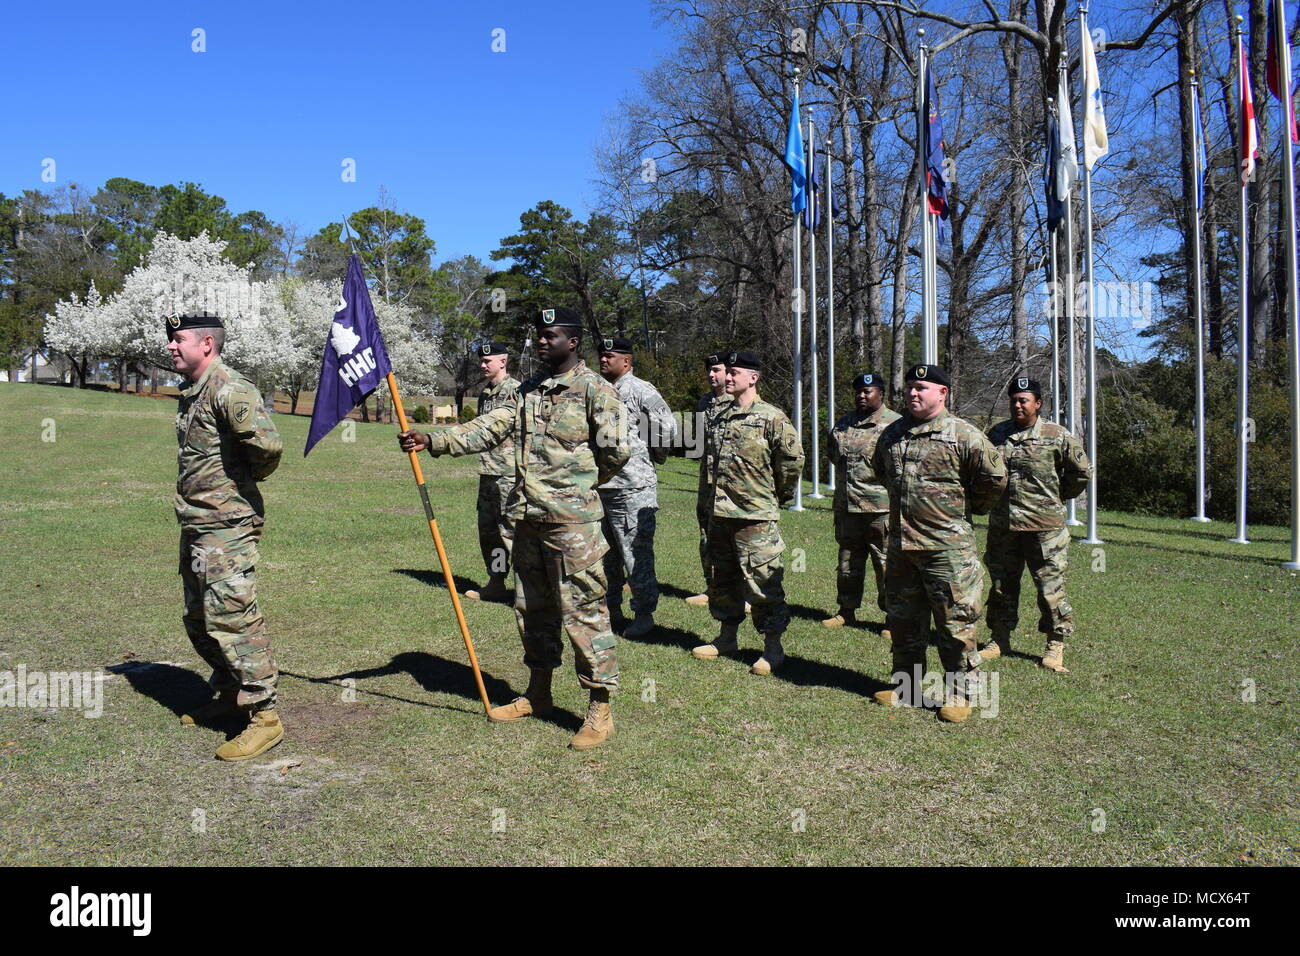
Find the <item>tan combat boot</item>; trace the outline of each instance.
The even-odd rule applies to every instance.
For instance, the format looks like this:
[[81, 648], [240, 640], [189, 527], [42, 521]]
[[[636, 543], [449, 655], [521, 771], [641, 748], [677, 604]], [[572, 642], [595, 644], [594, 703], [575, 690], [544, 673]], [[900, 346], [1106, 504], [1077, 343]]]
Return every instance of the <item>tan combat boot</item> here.
[[841, 608], [837, 614], [821, 622], [824, 627], [831, 628], [839, 628], [856, 623], [854, 610]]
[[546, 669], [535, 669], [530, 672], [530, 682], [524, 694], [508, 704], [491, 708], [487, 715], [489, 720], [495, 722], [515, 722], [531, 716], [542, 718], [549, 716], [553, 709], [551, 686], [553, 671]]
[[1005, 632], [996, 632], [991, 635], [990, 641], [978, 651], [982, 660], [992, 660], [1000, 657], [1011, 650], [1010, 634]]
[[240, 761], [259, 756], [279, 743], [284, 735], [282, 724], [274, 708], [267, 708], [252, 714], [247, 727], [235, 738], [227, 742], [218, 748], [215, 755], [218, 759], [229, 761]]
[[180, 720], [183, 725], [188, 726], [207, 723], [236, 715], [240, 709], [237, 704], [237, 688], [226, 691], [220, 692], [217, 697], [204, 704], [181, 715]]
[[738, 624], [729, 624], [724, 622], [721, 626], [719, 637], [712, 643], [703, 644], [692, 649], [692, 654], [696, 659], [709, 660], [716, 659], [721, 656], [727, 656], [735, 654], [738, 649]]
[[782, 632], [773, 632], [765, 636], [765, 648], [763, 654], [751, 667], [751, 673], [762, 676], [768, 676], [784, 662], [785, 656], [781, 641]]
[[1048, 641], [1041, 662], [1042, 667], [1057, 673], [1069, 673], [1068, 669], [1063, 664], [1063, 657], [1064, 641], [1052, 639]]
[[471, 589], [464, 592], [464, 597], [484, 602], [503, 603], [509, 602], [511, 598], [510, 592], [501, 580], [494, 578], [481, 590]]
[[707, 606], [709, 602], [707, 592], [686, 597], [684, 602], [691, 606]]
[[942, 720], [949, 722], [962, 722], [969, 718], [972, 708], [967, 698], [954, 692], [946, 695], [944, 705], [939, 708], [938, 716]]
[[569, 747], [576, 750], [588, 750], [599, 746], [613, 736], [614, 730], [611, 707], [607, 691], [592, 691], [587, 714], [582, 726], [576, 735], [570, 741]]

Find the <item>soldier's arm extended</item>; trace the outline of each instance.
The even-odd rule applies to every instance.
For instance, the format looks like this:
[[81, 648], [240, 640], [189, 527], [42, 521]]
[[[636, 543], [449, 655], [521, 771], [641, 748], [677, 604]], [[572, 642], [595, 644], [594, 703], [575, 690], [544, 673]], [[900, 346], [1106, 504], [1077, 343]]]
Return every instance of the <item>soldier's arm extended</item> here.
[[1006, 489], [1008, 478], [1007, 466], [1001, 454], [989, 441], [986, 436], [972, 427], [969, 440], [965, 446], [962, 479], [967, 490], [968, 506], [973, 514], [987, 514]]
[[257, 391], [251, 385], [237, 382], [225, 386], [218, 392], [214, 401], [214, 412], [221, 430], [234, 436], [250, 465], [253, 478], [258, 481], [265, 480], [277, 469], [283, 450], [282, 440]]
[[1058, 464], [1058, 473], [1060, 477], [1060, 491], [1062, 502], [1076, 498], [1086, 490], [1092, 475], [1092, 468], [1082, 444], [1076, 436], [1067, 433], [1060, 451], [1060, 460]]
[[794, 425], [782, 414], [779, 418], [773, 419], [773, 426], [771, 438], [771, 455], [776, 493], [780, 504], [784, 505], [794, 498], [798, 483], [801, 479], [804, 461], [803, 449]]
[[587, 405], [589, 434], [594, 437], [592, 449], [598, 472], [597, 485], [603, 485], [615, 476], [630, 461], [631, 449], [622, 427], [626, 417], [626, 408], [618, 394], [611, 386], [602, 387], [594, 386], [589, 389]]
[[520, 399], [516, 395], [510, 402], [468, 422], [428, 435], [430, 453], [435, 456], [447, 454], [454, 457], [486, 451], [497, 446], [510, 437], [515, 428]]
[[833, 424], [827, 431], [826, 445], [828, 460], [835, 465], [839, 464], [840, 458], [840, 451], [837, 431]]

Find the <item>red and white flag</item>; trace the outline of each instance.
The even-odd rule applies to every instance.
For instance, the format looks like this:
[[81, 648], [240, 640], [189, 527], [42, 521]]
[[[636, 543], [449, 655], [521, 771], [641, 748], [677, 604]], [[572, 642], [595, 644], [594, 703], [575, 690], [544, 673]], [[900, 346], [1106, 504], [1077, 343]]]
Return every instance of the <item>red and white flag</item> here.
[[1239, 157], [1239, 166], [1241, 174], [1241, 182], [1243, 186], [1254, 179], [1256, 160], [1259, 155], [1259, 140], [1249, 74], [1249, 66], [1242, 38], [1238, 36], [1238, 92], [1241, 129], [1239, 139], [1241, 153]]

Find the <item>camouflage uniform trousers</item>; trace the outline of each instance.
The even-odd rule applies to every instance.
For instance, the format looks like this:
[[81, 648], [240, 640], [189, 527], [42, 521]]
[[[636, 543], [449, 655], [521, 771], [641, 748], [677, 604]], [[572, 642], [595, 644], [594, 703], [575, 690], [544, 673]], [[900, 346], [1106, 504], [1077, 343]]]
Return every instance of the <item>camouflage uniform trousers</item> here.
[[490, 582], [498, 582], [504, 587], [510, 571], [510, 555], [513, 532], [513, 522], [505, 515], [505, 503], [516, 481], [511, 477], [480, 475], [477, 502], [477, 516], [478, 534], [481, 552]]
[[887, 595], [887, 628], [891, 631], [893, 672], [919, 677], [925, 670], [929, 618], [932, 614], [935, 623], [940, 661], [959, 692], [967, 690], [967, 681], [978, 681], [980, 659], [977, 649], [977, 626], [982, 610], [983, 569], [973, 548], [937, 550], [904, 550], [890, 547], [887, 557], [886, 589]]
[[860, 607], [864, 588], [866, 563], [869, 556], [873, 569], [877, 595], [877, 605], [881, 612], [887, 612], [886, 591], [887, 550], [889, 513], [861, 513], [836, 510], [834, 514], [834, 531], [839, 550], [837, 581], [838, 608], [855, 610]]
[[194, 648], [213, 671], [209, 682], [216, 691], [237, 690], [237, 704], [242, 707], [271, 707], [275, 705], [278, 672], [257, 600], [255, 568], [263, 522], [260, 518], [252, 518], [229, 527], [182, 527], [179, 555], [179, 569], [183, 582], [185, 610], [182, 620]]
[[747, 520], [713, 516], [709, 523], [707, 545], [708, 568], [707, 573], [709, 605], [712, 616], [721, 622], [738, 623], [744, 619], [744, 604], [751, 603], [754, 627], [763, 634], [783, 632], [789, 626], [790, 614], [783, 588], [783, 566], [781, 555], [785, 548], [776, 520]]
[[708, 529], [711, 518], [712, 500], [698, 499], [696, 509], [697, 521], [699, 529], [699, 552], [701, 568], [706, 585], [709, 578]]
[[610, 549], [604, 558], [611, 607], [621, 607], [623, 585], [626, 579], [631, 585], [631, 609], [634, 614], [651, 614], [657, 609], [659, 590], [655, 569], [654, 540], [658, 507], [655, 487], [636, 489], [599, 490], [604, 511], [603, 530]]
[[531, 669], [555, 670], [562, 662], [561, 631], [567, 637], [575, 652], [575, 667], [580, 684], [588, 689], [617, 687], [618, 668], [607, 603], [603, 557], [608, 549], [599, 521], [567, 524], [524, 520], [515, 523], [512, 550], [516, 579], [516, 617], [524, 649], [524, 664]]
[[1065, 579], [1070, 532], [1065, 527], [1049, 531], [1014, 531], [997, 528], [989, 528], [985, 560], [991, 579], [991, 589], [988, 600], [988, 623], [992, 632], [1010, 634], [1017, 626], [1022, 575], [1027, 565], [1037, 591], [1037, 601], [1040, 613], [1038, 630], [1053, 640], [1067, 641], [1073, 632], [1073, 613], [1065, 593]]

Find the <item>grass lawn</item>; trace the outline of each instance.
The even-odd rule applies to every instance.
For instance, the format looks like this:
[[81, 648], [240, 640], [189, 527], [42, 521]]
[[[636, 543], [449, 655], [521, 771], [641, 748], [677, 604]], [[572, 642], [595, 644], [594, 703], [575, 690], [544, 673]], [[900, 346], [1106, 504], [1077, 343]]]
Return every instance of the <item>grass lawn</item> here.
[[[593, 864], [1281, 864], [1298, 862], [1297, 708], [1300, 581], [1280, 566], [1287, 550], [1285, 529], [1255, 526], [1250, 547], [1229, 544], [1230, 526], [1101, 512], [1104, 555], [1076, 542], [1068, 585], [1078, 628], [1063, 677], [1039, 669], [1032, 587], [1026, 579], [1016, 654], [992, 663], [999, 679], [998, 716], [945, 726], [930, 711], [881, 709], [867, 699], [890, 668], [879, 626], [828, 631], [817, 620], [833, 609], [836, 555], [828, 499], [782, 519], [794, 622], [787, 636], [788, 664], [773, 678], [756, 678], [739, 661], [696, 662], [686, 650], [716, 628], [706, 612], [680, 601], [701, 586], [694, 515], [695, 463], [677, 459], [661, 470], [658, 569], [663, 590], [656, 633], [618, 644], [622, 683], [612, 744], [582, 755], [564, 748], [586, 707], [566, 649], [554, 720], [495, 726], [484, 719], [407, 464], [388, 425], [357, 424], [352, 444], [335, 432], [303, 460], [308, 418], [277, 416], [288, 450], [268, 484], [259, 594], [280, 666], [285, 742], [262, 758], [233, 766], [211, 758], [228, 731], [181, 727], [176, 714], [206, 694], [202, 667], [180, 624], [172, 403], [27, 384], [0, 384], [0, 671], [105, 669], [103, 715], [91, 720], [70, 709], [0, 708], [0, 861], [8, 864], [457, 863]], [[482, 581], [475, 529], [476, 460], [424, 460], [448, 553], [461, 580]], [[511, 608], [464, 602], [493, 702], [506, 702], [527, 680]], [[745, 624], [746, 663], [757, 657], [761, 638]]]

